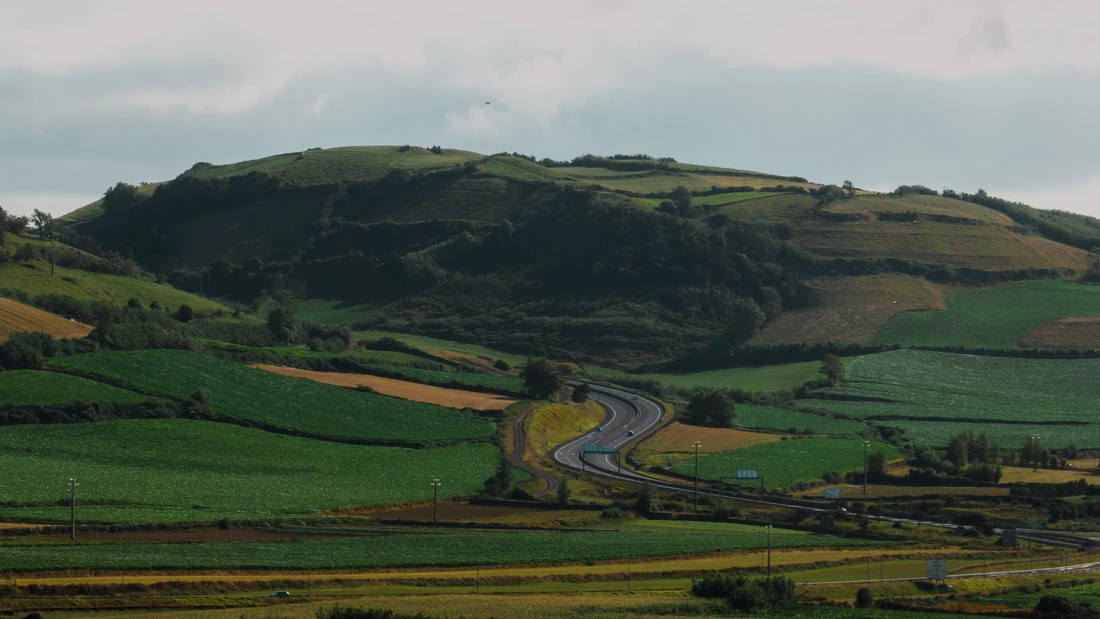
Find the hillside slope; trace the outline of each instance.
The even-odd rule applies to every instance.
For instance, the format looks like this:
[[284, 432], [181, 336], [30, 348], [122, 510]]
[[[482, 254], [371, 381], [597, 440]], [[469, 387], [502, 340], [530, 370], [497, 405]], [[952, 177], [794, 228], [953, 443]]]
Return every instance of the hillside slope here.
[[[868, 339], [899, 310], [943, 307], [939, 285], [951, 289], [1022, 279], [1065, 276], [1089, 266], [1087, 239], [1091, 224], [1059, 219], [1060, 231], [1020, 221], [1028, 212], [983, 194], [937, 193], [913, 186], [888, 195], [816, 184], [803, 178], [694, 165], [643, 156], [579, 157], [566, 163], [515, 155], [485, 156], [462, 150], [377, 146], [311, 150], [227, 165], [197, 164], [174, 180], [147, 187], [115, 186], [101, 201], [64, 219], [70, 232], [91, 236], [107, 250], [130, 251], [148, 268], [167, 273], [169, 283], [185, 288], [209, 268], [208, 284], [219, 294], [246, 302], [283, 287], [302, 299], [324, 300], [325, 314], [365, 329], [408, 332], [491, 345], [506, 350], [633, 365], [669, 359], [704, 346], [735, 348], [769, 320], [768, 340]], [[862, 291], [883, 284], [861, 311], [836, 314], [852, 297], [851, 285], [806, 285], [811, 280], [863, 277]], [[881, 309], [893, 289], [890, 277], [910, 278], [916, 288], [904, 307]], [[818, 327], [801, 330], [783, 326], [785, 315], [800, 316]], [[845, 329], [842, 323], [873, 315], [873, 328]], [[1066, 225], [1079, 232], [1072, 246], [1044, 236], [1043, 229], [1066, 241]]]

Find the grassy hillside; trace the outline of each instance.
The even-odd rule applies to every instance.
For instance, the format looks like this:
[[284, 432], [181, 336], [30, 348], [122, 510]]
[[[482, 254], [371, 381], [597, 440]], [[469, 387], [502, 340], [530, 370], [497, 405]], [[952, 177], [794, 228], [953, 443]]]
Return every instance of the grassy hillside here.
[[345, 438], [399, 441], [417, 441], [485, 437], [494, 431], [491, 423], [459, 415], [448, 409], [334, 387], [303, 379], [292, 378], [184, 351], [152, 350], [135, 352], [105, 352], [53, 359], [49, 365], [60, 369], [101, 376], [156, 393], [183, 398], [201, 390], [212, 410], [225, 415], [313, 434]]
[[48, 332], [56, 338], [83, 338], [91, 333], [93, 327], [80, 323], [4, 298], [0, 298], [0, 342], [5, 341], [12, 332]]
[[204, 510], [237, 511], [240, 518], [252, 518], [257, 513], [306, 513], [346, 506], [387, 504], [431, 499], [431, 478], [445, 480], [439, 491], [449, 497], [478, 490], [496, 468], [497, 448], [482, 444], [421, 450], [347, 445], [279, 435], [222, 424], [185, 420], [137, 420], [68, 425], [0, 427], [0, 464], [4, 469], [9, 501], [55, 505], [59, 489], [74, 472], [81, 480], [81, 500], [117, 504], [99, 516], [105, 521], [126, 520], [126, 511], [144, 506], [182, 510], [183, 519], [212, 520]]
[[1095, 403], [1100, 396], [1100, 386], [1093, 378], [1100, 370], [1100, 359], [1052, 360], [978, 356], [906, 350], [856, 357], [847, 364], [845, 381], [841, 387], [821, 391], [833, 398], [857, 398], [861, 401], [811, 399], [799, 401], [804, 409], [842, 414], [853, 418], [871, 420], [874, 424], [905, 429], [907, 438], [917, 443], [944, 446], [950, 434], [965, 430], [988, 433], [1007, 447], [1018, 448], [1027, 436], [1038, 433], [1047, 447], [1062, 447], [1073, 444], [1083, 448], [1100, 447], [1100, 427], [1095, 412]]
[[687, 374], [629, 374], [604, 368], [588, 367], [589, 373], [596, 377], [613, 382], [618, 378], [627, 377], [637, 379], [653, 379], [665, 384], [685, 388], [703, 387], [737, 389], [766, 392], [799, 387], [805, 383], [820, 377], [819, 371], [821, 364], [817, 361], [768, 366], [746, 367], [707, 371]]
[[[909, 312], [898, 315], [885, 324], [872, 340], [876, 343], [889, 344], [962, 346], [999, 348], [1019, 346], [1028, 333], [1043, 325], [1063, 318], [1081, 316], [1100, 316], [1100, 286], [1065, 281], [1041, 280], [985, 289], [956, 292], [946, 296], [946, 309], [938, 311]], [[1077, 342], [1080, 347], [1100, 347], [1100, 340]]]

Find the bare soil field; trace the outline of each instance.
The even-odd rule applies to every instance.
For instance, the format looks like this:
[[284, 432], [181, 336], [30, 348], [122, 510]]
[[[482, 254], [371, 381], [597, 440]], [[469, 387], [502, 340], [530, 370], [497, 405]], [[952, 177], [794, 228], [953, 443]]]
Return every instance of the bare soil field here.
[[48, 332], [56, 338], [83, 338], [89, 335], [94, 328], [88, 325], [70, 320], [6, 298], [0, 298], [0, 342], [6, 341], [9, 335], [14, 332], [29, 331]]
[[307, 379], [331, 385], [352, 388], [367, 386], [381, 394], [413, 401], [439, 405], [452, 408], [469, 408], [477, 410], [503, 410], [517, 400], [499, 395], [451, 389], [369, 375], [333, 372], [321, 372], [260, 364], [253, 367], [288, 376]]
[[1024, 347], [1047, 348], [1092, 348], [1100, 347], [1100, 317], [1094, 316], [1078, 316], [1060, 319], [1040, 326], [1029, 332], [1020, 342], [1020, 346]]
[[641, 442], [634, 452], [634, 457], [642, 464], [658, 463], [663, 465], [668, 461], [668, 454], [680, 455], [694, 453], [693, 443], [697, 441], [701, 442], [700, 454], [726, 451], [758, 444], [779, 441], [781, 436], [777, 434], [771, 434], [726, 428], [709, 428], [693, 426], [673, 422], [659, 430], [651, 437]]

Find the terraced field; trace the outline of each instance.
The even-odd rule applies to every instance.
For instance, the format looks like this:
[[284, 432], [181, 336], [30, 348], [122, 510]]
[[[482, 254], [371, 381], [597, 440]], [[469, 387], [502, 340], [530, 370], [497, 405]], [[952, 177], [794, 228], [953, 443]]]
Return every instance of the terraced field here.
[[369, 369], [388, 374], [395, 374], [431, 385], [442, 385], [451, 386], [456, 384], [461, 385], [490, 388], [508, 392], [519, 395], [523, 392], [523, 380], [510, 376], [504, 376], [496, 374], [465, 372], [460, 371], [448, 372], [384, 364], [371, 364]]
[[212, 410], [222, 414], [318, 435], [346, 438], [403, 441], [446, 440], [484, 437], [494, 432], [492, 423], [456, 414], [453, 410], [340, 388], [284, 376], [184, 351], [151, 350], [135, 352], [106, 352], [53, 359], [50, 363], [54, 367], [107, 378], [157, 393], [183, 398], [201, 390]]
[[[0, 466], [5, 472], [6, 500], [55, 507], [66, 480], [75, 474], [80, 482], [80, 499], [109, 504], [98, 515], [106, 521], [126, 520], [127, 507], [183, 510], [182, 516], [209, 521], [217, 518], [195, 507], [222, 513], [238, 511], [244, 519], [257, 512], [305, 513], [347, 506], [388, 504], [431, 499], [430, 479], [437, 478], [446, 481], [440, 489], [445, 497], [476, 491], [495, 470], [498, 457], [497, 448], [484, 444], [432, 448], [427, 450], [350, 445], [280, 435], [225, 424], [177, 419], [110, 421], [96, 423], [0, 427]], [[5, 515], [33, 517], [40, 510], [6, 508]], [[82, 521], [95, 517], [81, 508]]]
[[[768, 488], [784, 487], [802, 481], [814, 480], [829, 472], [839, 473], [862, 469], [864, 454], [862, 440], [807, 438], [765, 443], [699, 458], [699, 478], [711, 480], [723, 479], [732, 480], [739, 469], [757, 469], [764, 478], [764, 486]], [[882, 443], [872, 443], [870, 450], [880, 449], [886, 451], [890, 460], [901, 457], [893, 446]], [[672, 468], [676, 472], [687, 475], [694, 475], [694, 461], [686, 461]]]
[[61, 405], [76, 402], [139, 402], [153, 399], [148, 396], [83, 378], [52, 372], [29, 370], [12, 370], [0, 372], [0, 407], [25, 405], [44, 406]]
[[[310, 564], [315, 569], [482, 565], [586, 561], [684, 555], [734, 550], [760, 549], [768, 543], [762, 527], [731, 528], [733, 524], [712, 531], [692, 533], [672, 532], [661, 533], [598, 531], [556, 532], [499, 532], [413, 533], [353, 539], [223, 543], [173, 544], [140, 543], [51, 546], [35, 545], [5, 545], [0, 557], [0, 569], [13, 571], [53, 569], [194, 569], [264, 569], [301, 568]], [[884, 545], [876, 541], [774, 530], [771, 538], [772, 548], [871, 547]]]
[[42, 332], [49, 333], [56, 338], [82, 338], [87, 336], [92, 332], [93, 327], [58, 316], [12, 300], [0, 297], [0, 342], [5, 342], [12, 332]]
[[[1029, 333], [1045, 324], [1065, 318], [1079, 316], [1100, 316], [1100, 286], [1055, 280], [1037, 280], [993, 288], [957, 292], [946, 296], [946, 310], [903, 313], [888, 321], [873, 339], [875, 343], [888, 344], [961, 346], [999, 348], [1019, 346]], [[1100, 347], [1100, 340], [1078, 340], [1077, 347]]]
[[977, 356], [909, 350], [901, 350], [855, 358], [847, 365], [845, 383], [839, 388], [820, 391], [832, 397], [871, 399], [876, 401], [802, 400], [798, 405], [805, 409], [822, 410], [870, 420], [879, 425], [902, 428], [916, 442], [943, 446], [951, 434], [964, 430], [985, 431], [1006, 446], [1017, 448], [1030, 434], [1039, 434], [1046, 447], [1060, 447], [1075, 444], [1080, 447], [1100, 447], [1100, 428], [1095, 405], [1100, 397], [1100, 384], [1094, 379], [1100, 370], [1100, 359], [1068, 360], [1051, 360]]
[[354, 334], [353, 339], [357, 341], [379, 339], [385, 337], [395, 338], [417, 348], [430, 351], [434, 349], [443, 350], [476, 357], [485, 357], [496, 360], [501, 359], [514, 366], [521, 365], [526, 362], [526, 357], [502, 352], [476, 345], [439, 339], [426, 336], [413, 335], [390, 332], [368, 331], [361, 331]]

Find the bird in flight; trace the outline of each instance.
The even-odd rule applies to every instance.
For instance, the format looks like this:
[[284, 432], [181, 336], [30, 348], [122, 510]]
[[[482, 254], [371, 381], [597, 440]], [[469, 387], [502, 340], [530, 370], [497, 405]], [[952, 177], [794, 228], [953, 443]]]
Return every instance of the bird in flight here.
[[492, 103], [487, 101], [486, 100], [485, 105], [489, 105]]

